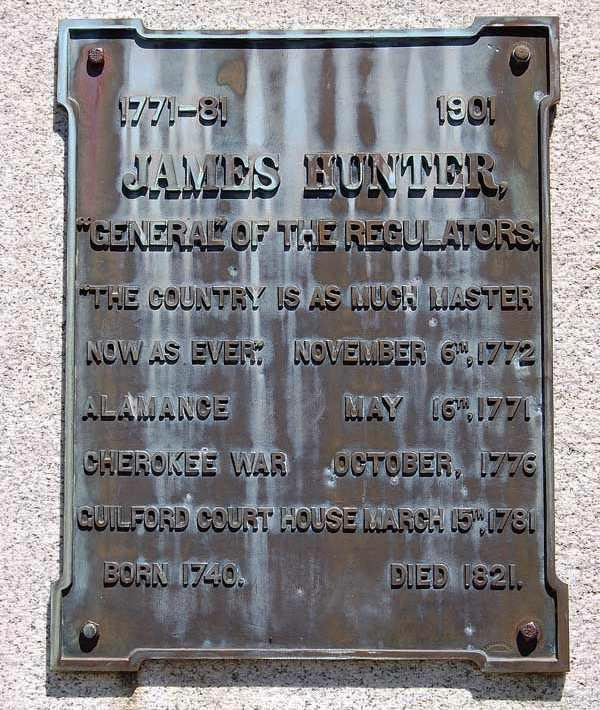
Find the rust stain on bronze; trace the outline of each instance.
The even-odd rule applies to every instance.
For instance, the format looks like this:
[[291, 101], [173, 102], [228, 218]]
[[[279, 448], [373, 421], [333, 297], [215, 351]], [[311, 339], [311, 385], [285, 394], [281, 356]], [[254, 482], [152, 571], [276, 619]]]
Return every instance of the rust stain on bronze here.
[[244, 59], [238, 58], [226, 61], [220, 69], [217, 75], [217, 83], [220, 85], [229, 86], [239, 97], [244, 96], [246, 92], [246, 65]]
[[336, 122], [337, 118], [336, 109], [336, 70], [334, 49], [326, 49], [323, 53], [320, 78], [320, 85], [321, 91], [319, 104], [318, 121], [318, 127], [319, 133], [325, 144], [333, 147], [336, 133]]

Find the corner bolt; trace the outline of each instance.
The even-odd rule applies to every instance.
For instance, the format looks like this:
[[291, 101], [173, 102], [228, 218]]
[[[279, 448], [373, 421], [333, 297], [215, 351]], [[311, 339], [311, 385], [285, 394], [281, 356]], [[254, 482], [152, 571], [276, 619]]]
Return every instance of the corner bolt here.
[[99, 635], [99, 625], [92, 621], [86, 621], [81, 628], [81, 634], [86, 640], [91, 641], [95, 640]]
[[93, 47], [88, 50], [87, 57], [88, 65], [88, 69], [92, 70], [95, 74], [99, 74], [104, 67], [105, 60], [104, 49], [100, 47]]
[[522, 74], [527, 68], [531, 59], [531, 51], [528, 45], [524, 44], [517, 44], [513, 49], [510, 60], [510, 64], [513, 71], [516, 75]]

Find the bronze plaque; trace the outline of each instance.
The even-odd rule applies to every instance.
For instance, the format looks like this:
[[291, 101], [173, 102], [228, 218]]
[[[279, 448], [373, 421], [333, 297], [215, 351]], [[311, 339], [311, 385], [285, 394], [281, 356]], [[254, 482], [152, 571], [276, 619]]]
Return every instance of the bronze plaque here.
[[558, 21], [546, 18], [480, 19], [467, 30], [369, 33], [202, 33], [149, 31], [138, 21], [66, 21], [59, 28], [58, 99], [69, 118], [63, 571], [52, 597], [53, 666], [68, 669], [136, 669], [144, 659], [229, 657], [464, 658], [492, 671], [564, 671], [568, 668], [567, 591], [554, 574], [551, 316], [548, 140], [551, 111], [558, 98]]

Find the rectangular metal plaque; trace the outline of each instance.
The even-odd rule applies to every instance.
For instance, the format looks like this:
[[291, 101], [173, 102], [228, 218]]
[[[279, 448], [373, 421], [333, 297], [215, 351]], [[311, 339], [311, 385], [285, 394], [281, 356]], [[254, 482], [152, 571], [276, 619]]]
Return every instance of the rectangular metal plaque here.
[[139, 21], [66, 21], [59, 28], [58, 101], [68, 112], [67, 334], [66, 339], [63, 570], [52, 597], [52, 657], [55, 668], [136, 669], [144, 659], [225, 657], [466, 658], [491, 671], [564, 671], [568, 668], [567, 591], [554, 572], [550, 246], [548, 140], [551, 109], [558, 100], [558, 24], [554, 18], [480, 19], [466, 30], [368, 33], [204, 33], [147, 31]]

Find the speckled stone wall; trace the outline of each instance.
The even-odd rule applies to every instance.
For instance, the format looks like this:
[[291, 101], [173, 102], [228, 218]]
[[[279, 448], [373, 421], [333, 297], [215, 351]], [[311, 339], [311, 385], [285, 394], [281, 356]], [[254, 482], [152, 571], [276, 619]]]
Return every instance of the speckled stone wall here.
[[[5, 0], [0, 6], [2, 41], [0, 48], [0, 164], [2, 207], [0, 211], [0, 320], [1, 474], [0, 706], [7, 709], [100, 708], [396, 708], [592, 708], [600, 705], [598, 678], [600, 664], [598, 571], [600, 567], [600, 506], [595, 487], [600, 466], [600, 416], [597, 404], [596, 359], [600, 353], [600, 239], [598, 231], [600, 12], [597, 0], [507, 3], [467, 0], [396, 2], [283, 1], [129, 2], [114, 0], [79, 2]], [[64, 186], [66, 117], [55, 105], [55, 44], [58, 19], [89, 17], [140, 17], [148, 27], [168, 29], [282, 29], [319, 28], [350, 29], [467, 26], [476, 15], [560, 15], [562, 96], [551, 141], [551, 199], [553, 231], [555, 446], [557, 572], [570, 585], [571, 671], [565, 676], [484, 675], [467, 663], [429, 662], [232, 662], [146, 663], [137, 674], [52, 673], [48, 667], [49, 588], [59, 572]]]

